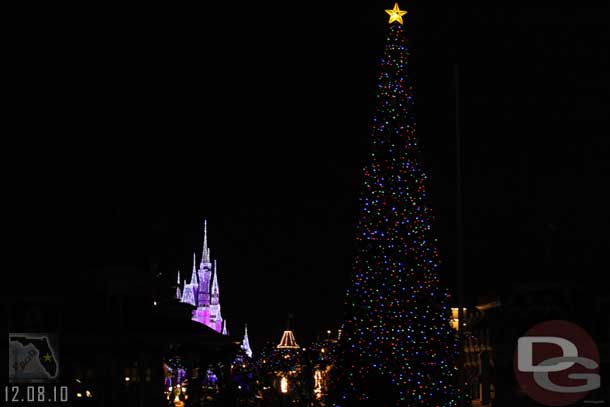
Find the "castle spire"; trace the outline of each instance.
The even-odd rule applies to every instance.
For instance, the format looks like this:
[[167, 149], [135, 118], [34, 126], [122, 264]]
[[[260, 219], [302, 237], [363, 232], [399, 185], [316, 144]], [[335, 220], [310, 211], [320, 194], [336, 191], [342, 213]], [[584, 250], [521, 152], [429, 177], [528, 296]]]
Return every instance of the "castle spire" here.
[[215, 294], [218, 295], [219, 295], [219, 288], [217, 276], [218, 272], [217, 267], [217, 262], [215, 259], [214, 264], [214, 271], [213, 276], [211, 292], [213, 296]]
[[197, 280], [196, 259], [196, 255], [197, 254], [193, 253], [193, 266], [191, 280], [191, 284], [193, 285], [197, 285], [198, 281]]
[[223, 335], [227, 336], [229, 335], [226, 323], [227, 323], [227, 319], [223, 320], [223, 324], [222, 333]]
[[201, 263], [209, 263], [210, 261], [210, 251], [208, 247], [207, 234], [207, 220], [208, 219], [204, 220], [204, 239], [202, 257]]
[[247, 325], [246, 323], [245, 326], [244, 337], [242, 341], [241, 348], [247, 355], [247, 356], [251, 358], [253, 353], [250, 347], [248, 334]]
[[182, 295], [180, 287], [180, 270], [178, 270], [177, 274], [177, 278], [176, 295], [176, 299], [180, 300], [182, 299]]

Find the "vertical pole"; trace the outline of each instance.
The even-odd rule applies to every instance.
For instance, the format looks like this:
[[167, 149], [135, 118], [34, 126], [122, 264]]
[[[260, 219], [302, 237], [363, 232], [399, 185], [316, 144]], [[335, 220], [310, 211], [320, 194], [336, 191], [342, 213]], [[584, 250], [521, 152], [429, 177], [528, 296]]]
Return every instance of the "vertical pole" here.
[[455, 126], [456, 148], [456, 246], [457, 252], [456, 257], [457, 279], [458, 333], [459, 352], [458, 365], [458, 393], [459, 407], [464, 407], [465, 403], [465, 392], [464, 386], [465, 382], [464, 361], [464, 337], [463, 332], [464, 310], [463, 262], [463, 251], [462, 186], [462, 151], [460, 111], [459, 66], [456, 62], [454, 66], [455, 98]]

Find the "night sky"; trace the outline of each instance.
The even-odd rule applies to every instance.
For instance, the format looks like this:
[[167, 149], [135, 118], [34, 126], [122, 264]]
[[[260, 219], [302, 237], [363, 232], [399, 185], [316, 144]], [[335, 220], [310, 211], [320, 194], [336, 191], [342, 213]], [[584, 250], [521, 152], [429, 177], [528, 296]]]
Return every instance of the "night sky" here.
[[[368, 1], [365, 6], [353, 2], [219, 3], [193, 8], [112, 8], [100, 6], [79, 9], [27, 10], [13, 17], [17, 27], [10, 35], [9, 81], [17, 90], [7, 113], [18, 121], [3, 149], [12, 210], [5, 212], [7, 223], [18, 225], [12, 241], [20, 252], [20, 265], [12, 272], [16, 286], [32, 278], [55, 284], [28, 285], [24, 292], [68, 295], [72, 275], [103, 267], [139, 267], [173, 282], [178, 268], [190, 275], [192, 251], [201, 255], [203, 217], [208, 218], [210, 251], [219, 264], [222, 308], [230, 329], [238, 334], [247, 321], [253, 344], [280, 337], [290, 312], [298, 341], [307, 342], [319, 332], [339, 327], [344, 292], [348, 284], [361, 168], [366, 159], [379, 56], [383, 50], [389, 3]], [[418, 126], [444, 263], [443, 280], [451, 290], [455, 284], [455, 160], [453, 63], [459, 62], [462, 74], [466, 296], [470, 303], [489, 293], [504, 294], [517, 282], [591, 281], [608, 268], [610, 108], [609, 12], [606, 8], [465, 7], [442, 9], [420, 1], [404, 3], [411, 53], [411, 72], [415, 79]]]

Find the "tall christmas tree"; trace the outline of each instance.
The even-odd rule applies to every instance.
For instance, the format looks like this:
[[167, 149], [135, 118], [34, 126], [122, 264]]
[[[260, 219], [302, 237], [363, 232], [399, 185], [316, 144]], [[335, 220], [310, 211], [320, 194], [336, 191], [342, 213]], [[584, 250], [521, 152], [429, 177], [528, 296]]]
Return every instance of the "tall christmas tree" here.
[[352, 282], [347, 297], [348, 314], [342, 333], [336, 381], [339, 397], [335, 404], [342, 407], [365, 404], [391, 406], [450, 407], [456, 404], [455, 386], [457, 347], [455, 335], [451, 328], [447, 292], [439, 286], [439, 255], [434, 238], [431, 234], [432, 214], [426, 203], [426, 177], [418, 158], [419, 152], [415, 128], [413, 88], [407, 72], [409, 55], [403, 25], [403, 17], [406, 13], [395, 4], [394, 9], [385, 11], [390, 15], [388, 33], [378, 81], [377, 104], [372, 127], [372, 150], [364, 172], [364, 186], [360, 201], [360, 210]]

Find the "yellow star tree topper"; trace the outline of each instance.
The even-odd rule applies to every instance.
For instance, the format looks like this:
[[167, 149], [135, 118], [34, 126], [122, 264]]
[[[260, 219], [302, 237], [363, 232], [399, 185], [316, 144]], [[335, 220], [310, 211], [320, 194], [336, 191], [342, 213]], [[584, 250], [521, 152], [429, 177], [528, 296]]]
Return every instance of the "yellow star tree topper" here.
[[389, 10], [385, 10], [386, 13], [390, 16], [389, 21], [390, 24], [396, 21], [400, 23], [401, 24], [403, 24], [403, 20], [402, 16], [408, 13], [406, 12], [408, 11], [400, 10], [398, 3], [395, 3], [394, 8]]

